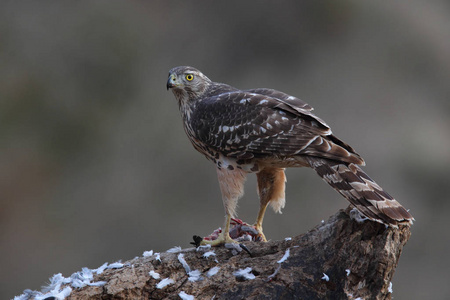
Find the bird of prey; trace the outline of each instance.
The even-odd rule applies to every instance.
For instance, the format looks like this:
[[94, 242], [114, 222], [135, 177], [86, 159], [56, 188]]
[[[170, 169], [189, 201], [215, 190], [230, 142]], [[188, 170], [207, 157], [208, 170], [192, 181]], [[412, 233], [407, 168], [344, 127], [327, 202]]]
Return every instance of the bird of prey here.
[[226, 84], [214, 82], [197, 69], [187, 66], [179, 66], [170, 70], [167, 83], [167, 89], [171, 89], [179, 105], [185, 131], [194, 148], [215, 164], [216, 168], [226, 215], [222, 232], [217, 240], [209, 241], [203, 240], [201, 244], [217, 245], [234, 242], [229, 235], [230, 219], [235, 216], [237, 201], [244, 193], [244, 184], [247, 174], [256, 172], [260, 207], [254, 227], [261, 233], [264, 241], [262, 222], [268, 204], [279, 213], [285, 204], [285, 168], [294, 167], [309, 167], [315, 170], [319, 176], [344, 197], [361, 213], [370, 220], [396, 227], [400, 224], [411, 224], [414, 219], [409, 212], [365, 173], [360, 167], [365, 164], [360, 155], [350, 146], [332, 134], [329, 126], [320, 118], [315, 115], [311, 106], [298, 98], [273, 89], [262, 88], [241, 90]]

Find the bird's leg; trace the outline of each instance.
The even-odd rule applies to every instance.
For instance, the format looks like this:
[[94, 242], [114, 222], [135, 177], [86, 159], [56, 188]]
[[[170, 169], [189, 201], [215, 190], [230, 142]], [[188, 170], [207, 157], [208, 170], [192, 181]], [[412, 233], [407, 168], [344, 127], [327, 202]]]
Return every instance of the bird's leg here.
[[266, 209], [269, 202], [275, 211], [281, 213], [281, 209], [284, 208], [285, 202], [285, 186], [286, 178], [284, 173], [284, 169], [273, 169], [264, 169], [257, 174], [258, 192], [260, 199], [260, 207], [256, 221], [254, 225], [256, 229], [260, 232], [262, 240], [267, 241], [263, 232], [262, 224]]
[[267, 240], [263, 232], [263, 230], [262, 226], [263, 220], [268, 203], [267, 201], [264, 205], [261, 200], [261, 202], [260, 207], [256, 221], [254, 225], [255, 228], [257, 229], [261, 236], [262, 241], [266, 242]]
[[218, 238], [212, 241], [204, 240], [199, 244], [204, 245], [209, 244], [212, 246], [216, 246], [227, 243], [237, 243], [229, 236], [230, 224], [231, 218], [234, 217], [238, 199], [243, 195], [244, 191], [244, 185], [246, 178], [246, 174], [243, 170], [235, 168], [231, 170], [227, 168], [218, 168], [217, 171], [220, 188], [221, 190], [224, 207], [226, 214], [225, 218], [225, 222], [221, 232]]

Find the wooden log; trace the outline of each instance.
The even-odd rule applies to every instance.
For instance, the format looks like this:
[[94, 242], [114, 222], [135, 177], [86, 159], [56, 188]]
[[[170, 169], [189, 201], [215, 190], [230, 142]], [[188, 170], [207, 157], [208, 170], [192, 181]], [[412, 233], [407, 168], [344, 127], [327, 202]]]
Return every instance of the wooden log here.
[[409, 225], [392, 228], [375, 222], [367, 221], [360, 223], [349, 217], [350, 207], [340, 211], [308, 232], [287, 240], [263, 242], [243, 242], [252, 254], [243, 251], [235, 255], [228, 249], [221, 247], [206, 249], [191, 248], [163, 253], [146, 257], [141, 257], [125, 262], [122, 268], [106, 270], [99, 275], [95, 275], [92, 282], [105, 281], [103, 286], [87, 286], [73, 290], [66, 299], [306, 299], [391, 299], [391, 282], [403, 248], [411, 235]]

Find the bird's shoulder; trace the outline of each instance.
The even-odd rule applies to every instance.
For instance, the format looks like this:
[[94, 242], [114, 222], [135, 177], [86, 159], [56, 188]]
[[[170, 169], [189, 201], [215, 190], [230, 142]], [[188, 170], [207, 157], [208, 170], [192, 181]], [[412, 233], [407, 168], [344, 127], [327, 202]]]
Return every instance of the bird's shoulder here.
[[251, 115], [260, 115], [271, 114], [275, 112], [280, 112], [286, 117], [283, 119], [301, 118], [318, 124], [318, 126], [328, 132], [329, 126], [312, 112], [313, 108], [303, 100], [274, 89], [261, 88], [245, 90], [240, 90], [225, 84], [219, 84], [215, 83], [212, 87], [196, 104], [193, 120], [205, 119], [214, 119], [218, 118], [223, 119], [232, 119], [247, 113], [247, 117]]
[[296, 97], [280, 91], [274, 89], [264, 88], [255, 88], [257, 89], [253, 89], [245, 90], [245, 92], [247, 92], [257, 94], [273, 98], [278, 100], [279, 101], [283, 102], [288, 103], [292, 106], [308, 111], [312, 111], [313, 109], [309, 104], [302, 100]]
[[270, 107], [276, 106], [279, 107], [283, 104], [301, 111], [312, 111], [313, 109], [308, 103], [298, 98], [283, 92], [274, 89], [264, 88], [258, 88], [245, 90], [241, 90], [226, 84], [220, 83], [213, 83], [205, 93], [200, 101], [202, 105], [210, 106], [208, 105], [222, 104], [226, 103], [230, 104], [234, 103], [244, 105], [248, 104], [265, 106]]

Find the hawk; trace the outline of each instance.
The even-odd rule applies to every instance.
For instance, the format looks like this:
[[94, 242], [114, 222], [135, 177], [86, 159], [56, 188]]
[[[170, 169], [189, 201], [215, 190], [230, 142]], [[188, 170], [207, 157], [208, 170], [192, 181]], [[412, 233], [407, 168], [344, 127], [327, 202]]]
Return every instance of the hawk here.
[[329, 126], [320, 118], [315, 115], [311, 106], [298, 98], [273, 89], [261, 88], [246, 90], [240, 90], [229, 85], [212, 81], [197, 69], [187, 66], [179, 66], [170, 70], [166, 89], [171, 89], [179, 105], [185, 131], [194, 148], [215, 164], [216, 168], [226, 215], [223, 229], [218, 239], [211, 241], [202, 240], [202, 244], [218, 245], [233, 242], [229, 235], [230, 219], [235, 216], [237, 203], [244, 193], [244, 183], [248, 173], [256, 173], [260, 206], [255, 225], [265, 241], [262, 225], [266, 209], [269, 203], [276, 213], [285, 207], [285, 168], [294, 167], [309, 167], [315, 170], [319, 176], [345, 198], [361, 213], [370, 220], [396, 227], [400, 224], [411, 224], [414, 219], [408, 211], [374, 181], [359, 167], [366, 164], [353, 148], [332, 134]]

